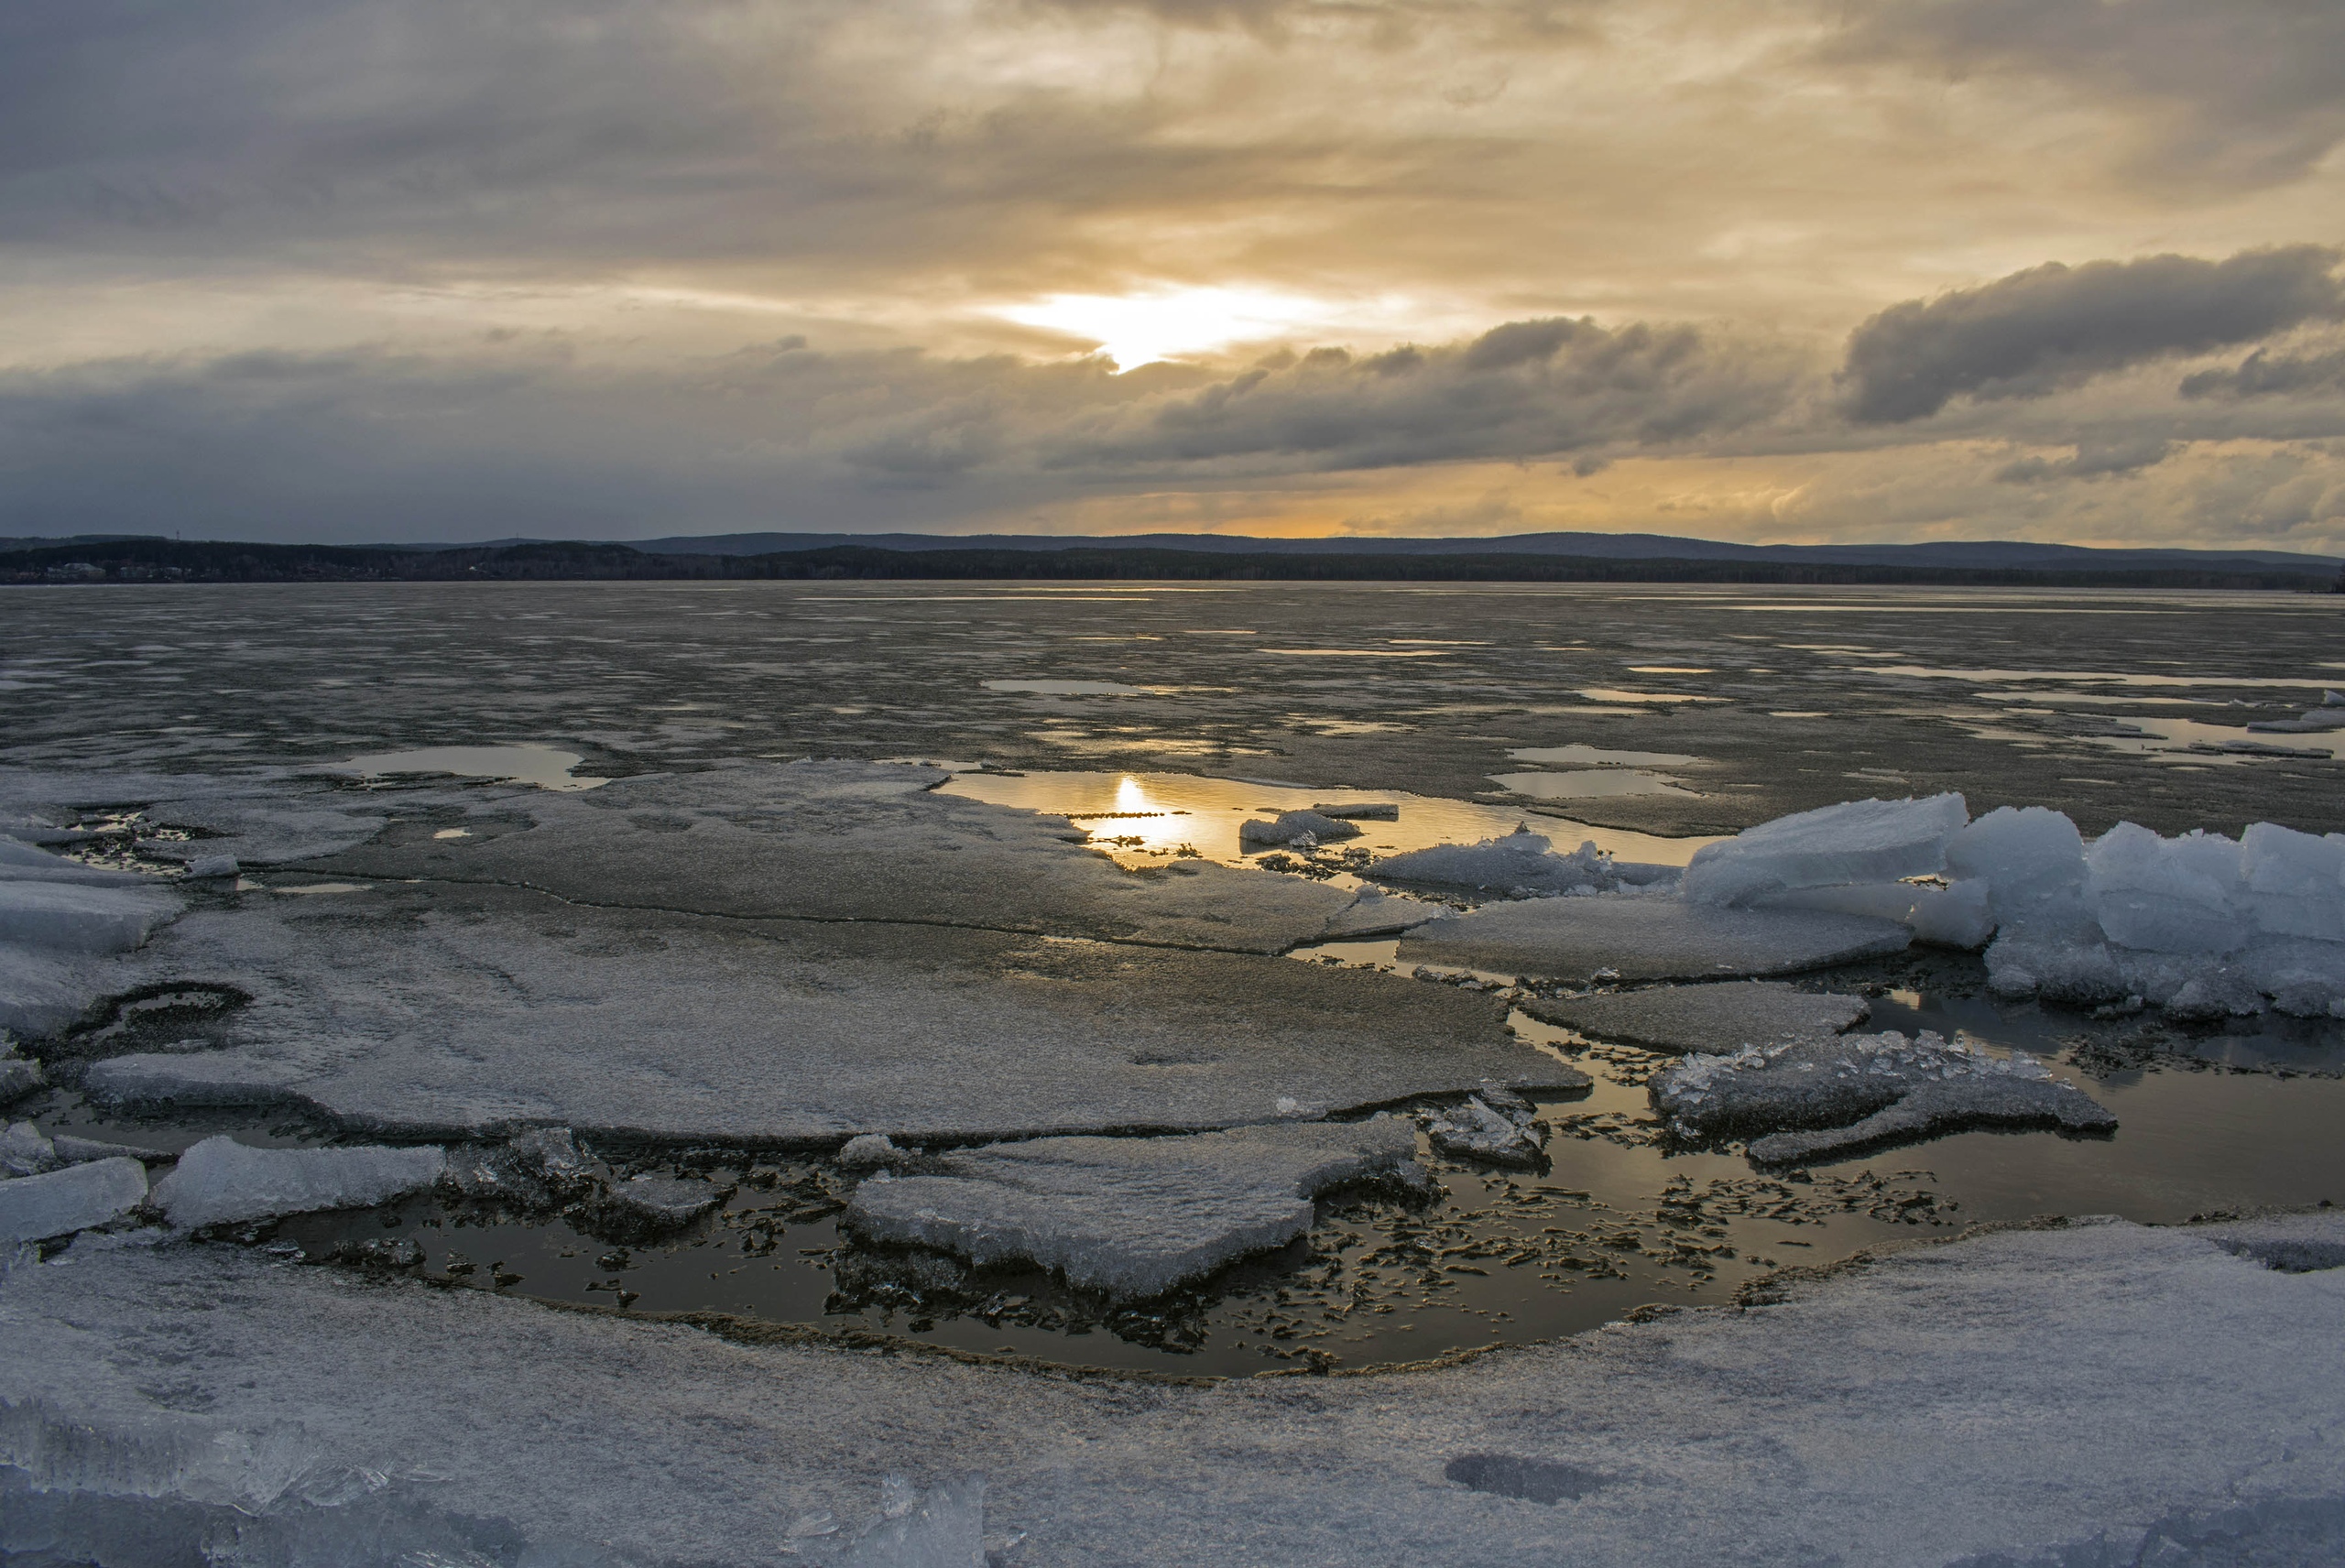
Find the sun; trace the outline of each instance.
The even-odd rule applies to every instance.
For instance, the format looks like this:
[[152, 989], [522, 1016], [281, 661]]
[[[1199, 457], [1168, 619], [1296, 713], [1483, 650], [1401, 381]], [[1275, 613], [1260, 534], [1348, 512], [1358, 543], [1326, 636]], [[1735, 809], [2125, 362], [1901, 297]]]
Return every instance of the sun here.
[[1186, 287], [1119, 296], [1060, 294], [998, 310], [1002, 319], [1092, 342], [1122, 370], [1212, 351], [1238, 343], [1273, 336], [1307, 323], [1326, 321], [1333, 313], [1325, 301], [1273, 290], [1244, 288]]

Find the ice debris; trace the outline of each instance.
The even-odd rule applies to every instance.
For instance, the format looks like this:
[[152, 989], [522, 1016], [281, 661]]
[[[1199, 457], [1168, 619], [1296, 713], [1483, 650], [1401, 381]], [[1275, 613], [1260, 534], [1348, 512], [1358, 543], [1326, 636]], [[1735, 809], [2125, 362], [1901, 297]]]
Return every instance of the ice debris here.
[[104, 953], [136, 949], [155, 929], [173, 918], [181, 908], [177, 898], [155, 888], [82, 886], [50, 881], [0, 880], [0, 941], [74, 953]]
[[903, 1475], [890, 1475], [883, 1478], [879, 1517], [857, 1536], [845, 1560], [849, 1568], [988, 1568], [983, 1525], [987, 1483], [983, 1475], [970, 1475], [920, 1492]]
[[44, 1075], [38, 1063], [16, 1054], [12, 1045], [0, 1036], [0, 1107], [4, 1107], [31, 1093], [45, 1083]]
[[1238, 836], [1242, 844], [1279, 845], [1325, 842], [1359, 836], [1362, 831], [1348, 822], [1314, 811], [1299, 810], [1282, 812], [1273, 820], [1253, 819], [1240, 824]]
[[935, 1160], [933, 1174], [867, 1179], [852, 1199], [844, 1223], [871, 1240], [920, 1245], [964, 1256], [979, 1265], [1018, 1258], [1063, 1272], [1071, 1283], [1129, 1298], [1154, 1295], [1249, 1253], [1278, 1247], [1308, 1231], [1316, 1193], [1337, 1186], [1377, 1178], [1416, 1181], [1414, 1129], [1406, 1120], [1382, 1117], [1356, 1125], [1284, 1124], [1168, 1138], [1055, 1138], [990, 1146]]
[[861, 1134], [848, 1140], [841, 1149], [837, 1157], [839, 1164], [848, 1169], [870, 1169], [896, 1164], [906, 1156], [886, 1134]]
[[1796, 1040], [1827, 1038], [1845, 1032], [1867, 1018], [1870, 1005], [1860, 996], [1801, 991], [1779, 981], [1748, 981], [1687, 985], [1663, 985], [1641, 990], [1565, 998], [1525, 996], [1518, 1005], [1532, 1017], [1592, 1035], [1679, 1052], [1729, 1052], [1744, 1046], [1767, 1046]]
[[2252, 722], [2244, 726], [2251, 732], [2281, 733], [2320, 733], [2345, 729], [2345, 694], [2334, 690], [2324, 691], [2321, 706], [2304, 711], [2297, 719]]
[[1660, 887], [1674, 883], [1679, 874], [1676, 867], [1616, 861], [1589, 840], [1570, 855], [1554, 853], [1551, 841], [1524, 825], [1512, 833], [1467, 845], [1442, 844], [1378, 859], [1369, 874], [1378, 879], [1494, 891], [1519, 897], [1585, 891], [1613, 891], [1625, 887]]
[[304, 1212], [373, 1205], [434, 1184], [445, 1167], [444, 1150], [437, 1147], [395, 1148], [379, 1146], [311, 1149], [264, 1149], [249, 1147], [223, 1135], [202, 1140], [183, 1153], [175, 1170], [156, 1184], [154, 1201], [174, 1225], [186, 1228], [266, 1219]]
[[1587, 982], [1602, 977], [1630, 980], [1706, 979], [1781, 975], [1903, 950], [1912, 939], [1905, 926], [1870, 917], [1802, 910], [1721, 909], [1669, 898], [1617, 895], [1499, 902], [1420, 926], [1402, 938], [1400, 961], [1452, 964], [1503, 975]]
[[1425, 1125], [1430, 1143], [1443, 1152], [1510, 1167], [1535, 1169], [1541, 1164], [1543, 1130], [1535, 1118], [1535, 1107], [1501, 1085], [1489, 1084], [1458, 1104], [1430, 1114]]
[[1649, 1096], [1674, 1133], [1688, 1138], [1746, 1137], [1755, 1163], [1791, 1163], [1857, 1149], [1880, 1142], [1980, 1125], [2054, 1125], [2073, 1132], [2113, 1129], [2116, 1118], [2081, 1091], [2054, 1076], [2024, 1052], [2004, 1059], [1926, 1031], [1913, 1038], [1889, 1031], [1690, 1056], [1661, 1071], [1648, 1083]]
[[104, 1224], [136, 1207], [148, 1195], [145, 1167], [136, 1159], [118, 1158], [77, 1164], [42, 1173], [0, 1180], [0, 1249], [57, 1236]]

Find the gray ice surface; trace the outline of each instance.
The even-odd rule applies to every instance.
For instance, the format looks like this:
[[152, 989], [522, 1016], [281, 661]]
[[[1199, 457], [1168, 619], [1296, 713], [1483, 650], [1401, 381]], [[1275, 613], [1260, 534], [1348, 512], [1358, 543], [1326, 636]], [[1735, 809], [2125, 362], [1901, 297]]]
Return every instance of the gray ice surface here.
[[177, 913], [181, 905], [176, 897], [158, 887], [86, 886], [65, 882], [24, 879], [0, 881], [0, 943], [66, 953], [108, 953], [134, 949]]
[[134, 1159], [117, 1158], [76, 1164], [44, 1173], [0, 1180], [0, 1254], [23, 1243], [61, 1236], [109, 1222], [136, 1206], [148, 1193], [144, 1166]]
[[38, 822], [74, 810], [139, 808], [147, 825], [189, 830], [198, 836], [181, 841], [150, 836], [140, 842], [141, 850], [158, 858], [185, 860], [227, 855], [247, 865], [267, 866], [308, 858], [362, 844], [384, 828], [387, 819], [364, 792], [304, 779], [291, 768], [258, 768], [234, 774], [164, 774], [136, 770], [0, 768], [0, 814], [17, 811]]
[[2005, 1059], [1926, 1031], [1912, 1038], [1889, 1030], [1879, 1034], [1808, 1040], [1685, 1059], [1656, 1074], [1647, 1085], [1652, 1104], [1681, 1135], [1704, 1138], [1746, 1136], [1751, 1159], [1761, 1163], [1792, 1163], [1972, 1126], [2051, 1126], [2076, 1132], [2114, 1129], [2117, 1118], [2081, 1091], [2058, 1079], [2024, 1053]]
[[1503, 975], [1581, 981], [1605, 977], [1627, 980], [1709, 979], [1787, 974], [1905, 949], [1912, 936], [1902, 924], [1865, 917], [1809, 911], [1726, 909], [1654, 895], [1599, 895], [1518, 900], [1490, 904], [1417, 928], [1402, 938], [1398, 952], [1402, 963], [1451, 964]]
[[736, 921], [575, 906], [515, 890], [442, 887], [285, 898], [246, 894], [238, 908], [197, 910], [114, 971], [115, 986], [202, 982], [236, 986], [255, 998], [218, 1026], [234, 1043], [216, 1050], [136, 1052], [93, 1062], [85, 1082], [94, 1098], [153, 1106], [306, 1102], [351, 1127], [434, 1138], [539, 1124], [657, 1138], [830, 1142], [860, 1132], [965, 1138], [1132, 1127], [1185, 1130], [1280, 1119], [1282, 1101], [1335, 1110], [1471, 1088], [1483, 1079], [1554, 1087], [1579, 1082], [1571, 1069], [1509, 1037], [1498, 1001], [1456, 989], [1271, 958], [915, 925]]
[[1598, 1037], [1680, 1052], [1729, 1052], [1747, 1045], [1763, 1046], [1796, 1039], [1827, 1037], [1844, 1032], [1867, 1018], [1870, 1005], [1860, 996], [1801, 991], [1779, 981], [1747, 981], [1693, 985], [1663, 985], [1635, 991], [1564, 998], [1526, 996], [1517, 1004], [1532, 1017]]
[[519, 830], [464, 838], [370, 845], [319, 863], [337, 873], [520, 884], [579, 901], [751, 919], [900, 920], [1256, 953], [1275, 953], [1315, 937], [1350, 895], [1319, 882], [1193, 859], [1130, 872], [1085, 846], [1087, 836], [1061, 819], [932, 792], [949, 774], [933, 768], [834, 761], [780, 764], [740, 762], [697, 772], [625, 779], [589, 792], [511, 791], [496, 797], [494, 811], [527, 822]]
[[[1919, 1568], [2104, 1537], [2115, 1561], [2175, 1512], [2345, 1497], [2345, 1271], [2283, 1273], [2229, 1248], [2220, 1234], [2111, 1223], [1991, 1234], [1787, 1285], [1777, 1306], [1685, 1312], [1431, 1370], [1357, 1377], [1253, 1378], [1204, 1388], [1048, 1376], [933, 1358], [732, 1343], [695, 1330], [278, 1262], [241, 1250], [82, 1237], [63, 1267], [17, 1268], [0, 1285], [0, 1547], [133, 1540], [154, 1561], [190, 1559], [225, 1529], [252, 1553], [349, 1531], [383, 1558], [494, 1537], [507, 1556], [603, 1568], [769, 1562], [785, 1541], [813, 1563], [844, 1562], [890, 1473], [917, 1488], [983, 1475], [987, 1535], [1026, 1531], [1025, 1568], [1208, 1563], [1657, 1568], [1830, 1562]], [[2345, 1218], [2303, 1220], [2304, 1244], [2345, 1245]]]
[[874, 1240], [922, 1245], [968, 1258], [978, 1264], [1021, 1258], [1061, 1272], [1073, 1283], [1122, 1297], [1147, 1297], [1205, 1275], [1247, 1254], [1279, 1247], [1309, 1230], [1316, 1194], [1347, 1183], [1414, 1171], [1415, 1131], [1406, 1120], [1381, 1116], [1358, 1124], [1291, 1124], [1158, 1138], [1057, 1138], [991, 1146], [932, 1160], [917, 1175], [871, 1177], [859, 1184], [845, 1222]]

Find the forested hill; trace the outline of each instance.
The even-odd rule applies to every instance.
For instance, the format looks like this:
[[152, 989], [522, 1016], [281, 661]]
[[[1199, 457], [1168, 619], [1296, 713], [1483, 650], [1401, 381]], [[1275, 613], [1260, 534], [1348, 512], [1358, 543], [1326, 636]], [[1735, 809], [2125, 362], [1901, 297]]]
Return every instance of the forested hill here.
[[1064, 549], [1000, 548], [913, 549], [843, 545], [750, 554], [652, 551], [616, 543], [541, 541], [429, 549], [274, 544], [130, 538], [39, 545], [0, 551], [0, 583], [27, 584], [202, 583], [924, 579], [1004, 580], [1648, 582], [1739, 583], [2121, 587], [2345, 591], [2345, 578], [2326, 563], [2294, 564], [2221, 556], [2186, 565], [2091, 564], [2070, 555], [2050, 564], [1992, 566], [1793, 559], [1717, 559], [1478, 552], [1406, 553], [1124, 548], [1086, 544]]

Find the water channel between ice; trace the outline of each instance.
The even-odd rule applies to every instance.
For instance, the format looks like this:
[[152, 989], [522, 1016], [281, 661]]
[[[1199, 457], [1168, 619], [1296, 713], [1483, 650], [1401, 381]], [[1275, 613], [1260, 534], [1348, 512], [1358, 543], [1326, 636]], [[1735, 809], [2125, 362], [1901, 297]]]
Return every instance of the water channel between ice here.
[[[1985, 1223], [2104, 1214], [2164, 1224], [2215, 1212], [2345, 1201], [2345, 1030], [2269, 1017], [2197, 1029], [1992, 1001], [1975, 956], [1918, 948], [1914, 953], [1803, 977], [1800, 985], [1866, 994], [1873, 1029], [1932, 1030], [1994, 1051], [2040, 1054], [2109, 1106], [2121, 1125], [2109, 1138], [1981, 1130], [1790, 1172], [1755, 1170], [1735, 1146], [1688, 1150], [1664, 1142], [1642, 1085], [1666, 1054], [1592, 1040], [1513, 1013], [1516, 1034], [1591, 1073], [1590, 1090], [1541, 1100], [1548, 1158], [1539, 1171], [1503, 1171], [1422, 1150], [1445, 1192], [1431, 1203], [1372, 1192], [1332, 1194], [1309, 1236], [1162, 1299], [1122, 1305], [1086, 1296], [1029, 1267], [967, 1274], [933, 1258], [855, 1244], [835, 1225], [855, 1178], [826, 1160], [730, 1150], [601, 1149], [616, 1169], [712, 1174], [731, 1192], [718, 1214], [679, 1237], [619, 1247], [554, 1220], [493, 1214], [425, 1195], [376, 1210], [302, 1215], [250, 1235], [253, 1243], [321, 1258], [387, 1238], [413, 1237], [432, 1281], [636, 1312], [708, 1312], [1072, 1364], [1198, 1376], [1398, 1363], [1587, 1330], [1647, 1305], [1722, 1303], [1759, 1276]], [[1523, 822], [1568, 849], [1587, 839], [1621, 858], [1683, 864], [1703, 842], [1593, 828], [1511, 801], [1474, 801], [1171, 774], [990, 772], [963, 765], [943, 789], [981, 800], [1068, 815], [1121, 864], [1144, 866], [1182, 854], [1350, 880], [1340, 857], [1249, 853], [1237, 831], [1250, 816], [1323, 804], [1387, 803], [1400, 811], [1347, 844], [1383, 854], [1504, 834]], [[158, 1123], [102, 1112], [62, 1092], [29, 1107], [47, 1129], [180, 1148], [222, 1129], [250, 1142], [309, 1142], [330, 1135], [299, 1118], [224, 1111]], [[1391, 968], [1393, 942], [1325, 943], [1292, 954], [1298, 962]], [[250, 890], [365, 897], [364, 887], [279, 875], [248, 879]], [[1553, 757], [1601, 768], [1649, 761], [1638, 753]], [[516, 776], [511, 758], [457, 759], [496, 777]], [[431, 765], [368, 757], [372, 773]]]

